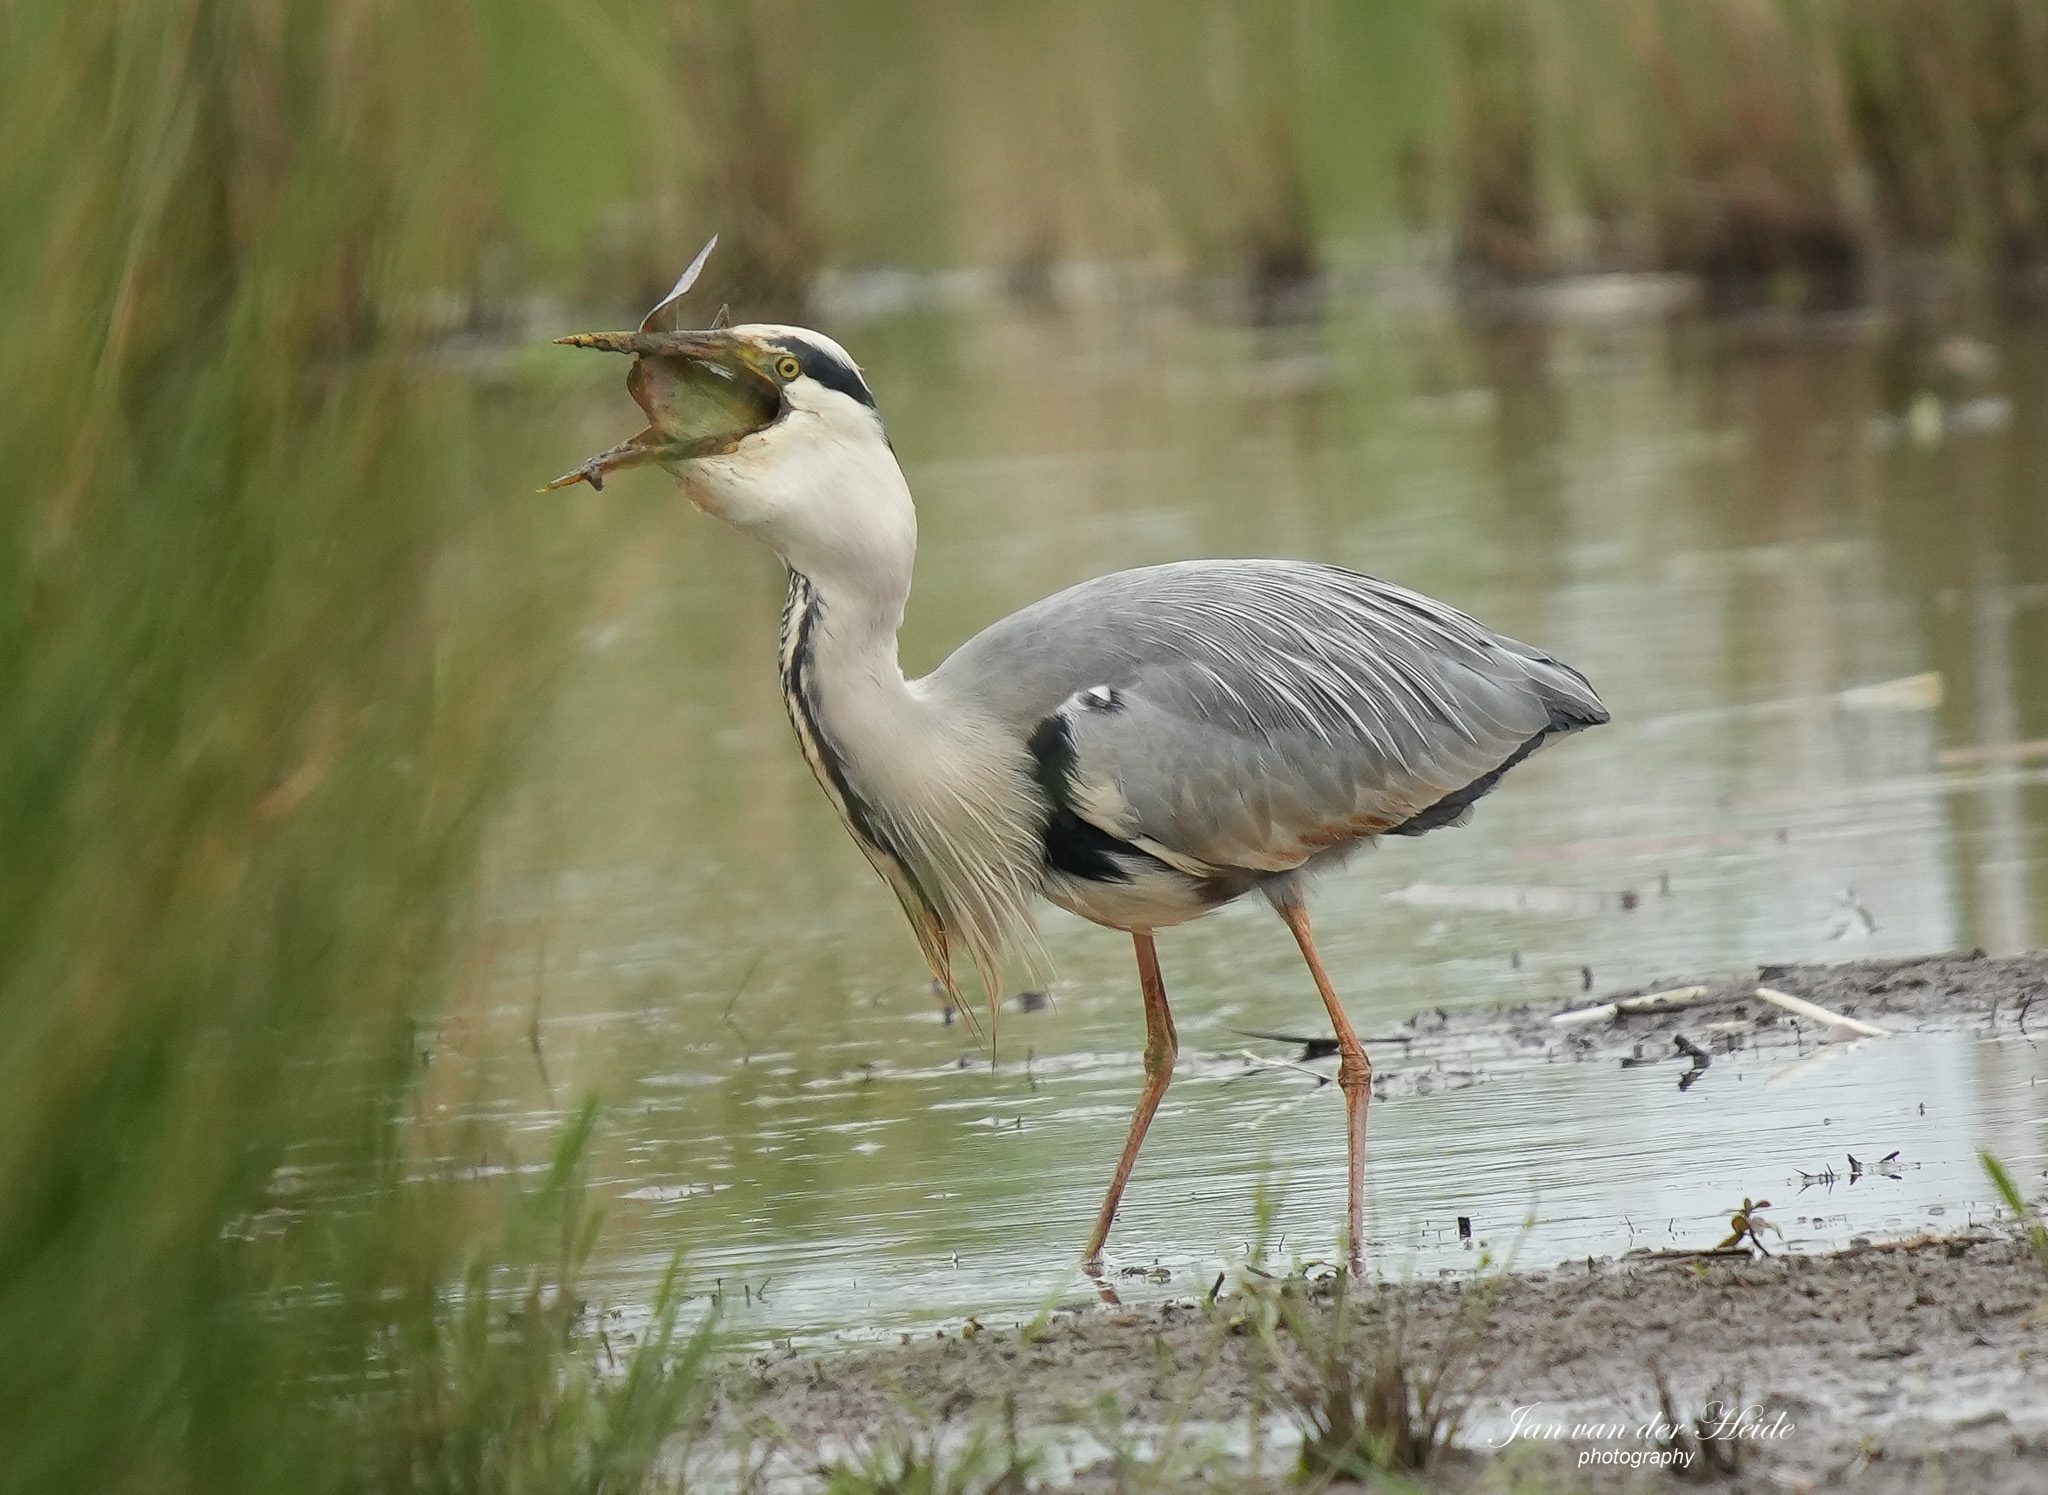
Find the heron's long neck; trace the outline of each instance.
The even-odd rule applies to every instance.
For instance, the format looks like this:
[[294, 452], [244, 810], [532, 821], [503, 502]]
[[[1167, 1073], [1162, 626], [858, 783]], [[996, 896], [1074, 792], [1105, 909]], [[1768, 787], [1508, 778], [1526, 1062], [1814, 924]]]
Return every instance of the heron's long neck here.
[[901, 617], [901, 601], [853, 592], [830, 598], [805, 574], [792, 568], [782, 626], [780, 667], [789, 711], [805, 751], [822, 780], [844, 792], [856, 780], [873, 776], [856, 772], [858, 765], [878, 766], [895, 758], [930, 728], [923, 706], [913, 698], [899, 664], [896, 636]]
[[916, 549], [916, 517], [908, 486], [887, 445], [876, 441], [830, 448], [830, 460], [817, 460], [810, 488], [782, 507], [803, 521], [775, 520], [760, 535], [780, 554], [791, 574], [782, 630], [781, 670], [800, 738], [808, 729], [828, 756], [835, 750], [847, 760], [837, 771], [846, 778], [851, 766], [889, 762], [887, 755], [871, 755], [877, 734], [891, 739], [918, 730], [922, 719], [898, 663], [897, 634], [907, 604]]
[[803, 753], [853, 836], [899, 896], [935, 973], [948, 982], [948, 934], [965, 943], [989, 980], [1008, 932], [1027, 919], [1037, 875], [1037, 812], [1017, 747], [909, 686], [900, 669], [896, 639], [904, 599], [901, 594], [821, 586], [792, 566], [781, 639], [781, 674], [790, 718]]

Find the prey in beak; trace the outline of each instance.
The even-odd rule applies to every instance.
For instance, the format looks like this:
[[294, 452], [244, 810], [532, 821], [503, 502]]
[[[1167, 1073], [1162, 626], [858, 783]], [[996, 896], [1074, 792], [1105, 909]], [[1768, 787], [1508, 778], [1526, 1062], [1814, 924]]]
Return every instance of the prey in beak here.
[[556, 339], [559, 344], [637, 355], [627, 377], [627, 388], [648, 418], [649, 425], [631, 438], [593, 457], [546, 485], [547, 492], [584, 481], [599, 489], [611, 472], [649, 463], [674, 463], [732, 451], [739, 441], [772, 424], [782, 414], [783, 392], [754, 345], [727, 330], [677, 333], [587, 333]]
[[656, 331], [657, 320], [694, 282], [717, 239], [713, 237], [670, 291], [647, 315], [637, 332], [585, 333], [555, 339], [558, 344], [635, 355], [626, 386], [650, 422], [642, 431], [548, 483], [542, 491], [554, 491], [583, 481], [600, 490], [609, 473], [650, 463], [675, 463], [731, 451], [742, 439], [771, 425], [783, 412], [782, 387], [766, 365], [771, 352], [722, 327], [696, 331]]

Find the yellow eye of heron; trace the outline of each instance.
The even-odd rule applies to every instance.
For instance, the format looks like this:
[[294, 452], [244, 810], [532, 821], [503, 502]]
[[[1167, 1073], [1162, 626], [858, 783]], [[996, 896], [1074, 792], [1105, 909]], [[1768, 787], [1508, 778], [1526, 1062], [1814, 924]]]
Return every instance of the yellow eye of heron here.
[[785, 381], [794, 379], [801, 371], [801, 363], [795, 356], [785, 355], [777, 360], [775, 367], [777, 375]]

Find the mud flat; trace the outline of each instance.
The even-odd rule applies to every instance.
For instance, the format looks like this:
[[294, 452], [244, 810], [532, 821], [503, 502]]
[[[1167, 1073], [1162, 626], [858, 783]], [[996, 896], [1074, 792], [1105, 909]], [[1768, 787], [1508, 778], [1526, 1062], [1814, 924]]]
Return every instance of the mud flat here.
[[[1658, 1488], [1682, 1473], [1695, 1489], [2048, 1492], [2048, 1269], [2016, 1226], [1998, 1223], [1938, 1236], [1866, 1241], [1823, 1253], [1725, 1251], [1639, 1252], [1528, 1272], [1490, 1271], [1353, 1288], [1344, 1309], [1350, 1363], [1388, 1366], [1395, 1332], [1410, 1384], [1438, 1375], [1463, 1424], [1455, 1448], [1430, 1463], [1425, 1488], [1511, 1490]], [[1211, 1294], [1130, 1308], [1116, 1303], [853, 1351], [762, 1353], [736, 1381], [719, 1415], [729, 1436], [758, 1438], [766, 1427], [785, 1450], [863, 1450], [892, 1435], [943, 1451], [990, 1427], [1040, 1453], [1036, 1479], [1044, 1488], [1236, 1490], [1262, 1474], [1277, 1487], [1297, 1465], [1304, 1411], [1328, 1391], [1334, 1287], [1326, 1274], [1283, 1279], [1241, 1270]], [[1823, 1042], [1834, 1025], [1794, 1017], [1753, 994], [1764, 983], [1910, 1042], [1912, 1032], [1967, 1025], [2020, 1043], [2048, 1037], [2048, 1001], [2030, 1013], [2034, 993], [2048, 991], [2048, 955], [2003, 959], [1969, 956], [1774, 969], [1714, 982], [1681, 1010], [1573, 1024], [1532, 1009], [1419, 1017], [1417, 1031], [1496, 1031], [1504, 1047], [1562, 1043], [1686, 1058], [1671, 1038], [1713, 1028], [1717, 1042]], [[2043, 1187], [2039, 1159], [2015, 1167], [2023, 1192], [2038, 1199]]]
[[1582, 1006], [1590, 1011], [1666, 994], [1692, 997], [1681, 1006], [1622, 1012], [1602, 1021], [1572, 1022], [1575, 1013], [1527, 1005], [1456, 1013], [1430, 1012], [1411, 1018], [1409, 1026], [1422, 1035], [1477, 1034], [1520, 1046], [1569, 1044], [1589, 1052], [1626, 1049], [1654, 1057], [1661, 1045], [1683, 1064], [1685, 1055], [1671, 1044], [1679, 1034], [1693, 1035], [1709, 1050], [1778, 1043], [1808, 1047], [1857, 1036], [1825, 1022], [1801, 1019], [1757, 995], [1760, 986], [1801, 998], [1858, 1023], [1880, 1025], [1899, 1034], [1967, 1028], [1991, 1036], [2048, 1041], [2048, 952], [1997, 958], [1975, 953], [1817, 965], [1773, 965], [1734, 975], [1677, 979], [1651, 987], [1588, 996]]

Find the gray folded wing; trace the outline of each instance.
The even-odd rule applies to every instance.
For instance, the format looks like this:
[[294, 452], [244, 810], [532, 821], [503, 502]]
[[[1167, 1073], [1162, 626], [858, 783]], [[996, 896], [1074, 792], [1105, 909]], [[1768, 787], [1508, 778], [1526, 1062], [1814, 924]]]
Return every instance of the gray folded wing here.
[[1074, 810], [1100, 829], [1185, 865], [1276, 872], [1298, 867], [1321, 851], [1377, 834], [1414, 834], [1459, 820], [1506, 769], [1550, 736], [1607, 721], [1606, 710], [1578, 672], [1429, 598], [1340, 568], [1276, 561], [1206, 561], [1166, 565], [1097, 578], [1025, 609], [970, 640], [920, 687], [989, 712], [1027, 738], [1055, 712], [1066, 722], [1063, 771]]

